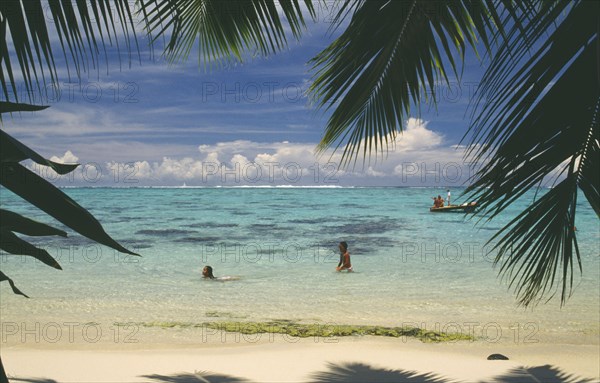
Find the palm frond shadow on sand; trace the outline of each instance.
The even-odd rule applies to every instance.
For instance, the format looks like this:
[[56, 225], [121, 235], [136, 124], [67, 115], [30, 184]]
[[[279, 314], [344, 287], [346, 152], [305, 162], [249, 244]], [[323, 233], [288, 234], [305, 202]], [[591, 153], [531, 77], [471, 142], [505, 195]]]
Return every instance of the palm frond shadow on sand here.
[[[350, 383], [354, 382], [389, 383], [462, 383], [460, 381], [442, 377], [433, 373], [421, 373], [409, 370], [376, 368], [364, 363], [328, 363], [328, 370], [315, 372], [309, 378], [309, 383]], [[562, 371], [556, 367], [548, 365], [543, 366], [514, 368], [505, 374], [496, 377], [489, 382], [504, 383], [537, 383], [541, 382], [552, 383], [591, 383], [594, 379], [585, 379]], [[206, 372], [199, 373], [185, 373], [174, 375], [147, 375], [141, 376], [157, 383], [251, 383], [248, 379], [221, 374]], [[44, 383], [47, 381], [26, 381], [33, 383]]]
[[591, 383], [597, 380], [584, 378], [561, 371], [559, 368], [549, 365], [543, 365], [545, 366], [527, 367], [520, 367], [512, 369], [508, 373], [495, 378], [493, 382], [514, 383], [537, 383], [541, 382], [554, 383]]
[[310, 382], [315, 383], [361, 382], [394, 383], [400, 382], [413, 383], [449, 383], [453, 381], [438, 376], [432, 373], [420, 373], [408, 370], [399, 370], [376, 368], [363, 363], [341, 363], [343, 364], [328, 363], [329, 370], [325, 371], [320, 371], [312, 374]]
[[[329, 370], [312, 374], [311, 383], [337, 383], [346, 382], [399, 383], [460, 383], [460, 381], [442, 377], [433, 373], [420, 373], [408, 370], [398, 370], [375, 368], [366, 364], [360, 363], [349, 363], [337, 364], [329, 363]], [[541, 382], [550, 383], [591, 383], [593, 379], [583, 379], [577, 376], [563, 372], [559, 368], [548, 365], [533, 367], [521, 367], [515, 368], [502, 375], [496, 377], [490, 382], [505, 383], [537, 383]]]
[[245, 378], [236, 377], [228, 375], [209, 372], [198, 372], [194, 373], [183, 373], [169, 376], [156, 374], [150, 375], [144, 375], [141, 377], [150, 379], [151, 381], [163, 383], [250, 383], [251, 381]]

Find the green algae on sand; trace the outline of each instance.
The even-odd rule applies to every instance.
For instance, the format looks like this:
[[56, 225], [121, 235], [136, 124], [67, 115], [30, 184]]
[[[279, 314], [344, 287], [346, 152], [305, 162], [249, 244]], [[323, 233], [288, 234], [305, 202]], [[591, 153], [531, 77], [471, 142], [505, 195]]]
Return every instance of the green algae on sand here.
[[[414, 338], [426, 343], [432, 343], [462, 341], [474, 341], [475, 339], [472, 335], [461, 333], [451, 333], [432, 331], [410, 326], [395, 327], [357, 325], [317, 324], [307, 324], [284, 320], [274, 320], [276, 321], [256, 322], [222, 321], [204, 322], [200, 323], [186, 322], [145, 322], [136, 324], [145, 327], [174, 328], [204, 328], [228, 332], [246, 334], [260, 334], [264, 333], [279, 334], [302, 338], [315, 337], [335, 337], [368, 335], [374, 336]], [[118, 326], [124, 324], [114, 323]]]

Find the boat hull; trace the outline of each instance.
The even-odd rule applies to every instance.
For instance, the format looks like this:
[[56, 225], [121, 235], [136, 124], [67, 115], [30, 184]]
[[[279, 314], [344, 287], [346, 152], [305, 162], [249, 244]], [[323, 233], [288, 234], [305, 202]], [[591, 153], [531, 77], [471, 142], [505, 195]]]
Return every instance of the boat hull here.
[[453, 205], [436, 208], [437, 207], [432, 207], [430, 208], [430, 212], [441, 213], [452, 213], [450, 212], [459, 213], [469, 213], [474, 211], [477, 207], [477, 203], [473, 202], [473, 203], [458, 205]]

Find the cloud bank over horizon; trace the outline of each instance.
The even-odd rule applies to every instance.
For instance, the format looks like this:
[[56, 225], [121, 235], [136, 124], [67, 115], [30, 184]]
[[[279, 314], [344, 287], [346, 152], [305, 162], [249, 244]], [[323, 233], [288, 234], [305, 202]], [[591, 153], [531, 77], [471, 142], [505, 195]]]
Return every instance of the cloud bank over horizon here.
[[86, 146], [79, 147], [80, 152], [67, 151], [61, 156], [52, 156], [52, 161], [83, 164], [71, 175], [59, 176], [50, 169], [30, 164], [31, 169], [60, 186], [106, 186], [123, 187], [146, 186], [258, 186], [437, 186], [461, 186], [473, 174], [473, 169], [463, 161], [463, 148], [446, 143], [443, 135], [428, 128], [426, 120], [411, 118], [406, 122], [403, 132], [392, 139], [387, 151], [383, 150], [366, 159], [359, 158], [355, 165], [340, 169], [341, 152], [329, 151], [319, 157], [315, 152], [316, 143], [272, 142], [259, 142], [247, 140], [233, 140], [195, 146], [193, 151], [189, 146], [183, 155], [160, 155], [161, 146], [135, 143], [123, 145], [122, 149], [127, 151], [128, 158], [139, 158], [125, 161], [118, 159], [106, 158], [106, 153], [116, 152], [109, 141], [105, 148]]

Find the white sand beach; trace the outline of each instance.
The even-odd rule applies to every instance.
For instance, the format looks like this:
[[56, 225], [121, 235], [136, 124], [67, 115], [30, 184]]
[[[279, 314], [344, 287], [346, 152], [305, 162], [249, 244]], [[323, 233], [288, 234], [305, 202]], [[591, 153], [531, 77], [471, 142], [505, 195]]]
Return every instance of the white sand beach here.
[[[478, 342], [465, 342], [429, 344], [414, 340], [365, 336], [342, 338], [325, 342], [321, 339], [296, 339], [218, 344], [217, 343], [181, 346], [156, 345], [144, 348], [139, 345], [131, 348], [75, 347], [40, 348], [22, 345], [3, 347], [1, 357], [11, 382], [164, 382], [187, 383], [214, 382], [478, 382], [596, 382], [600, 376], [598, 360], [600, 349], [598, 345], [522, 344], [489, 344]], [[488, 354], [499, 353], [507, 356], [510, 360], [487, 360]]]

